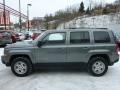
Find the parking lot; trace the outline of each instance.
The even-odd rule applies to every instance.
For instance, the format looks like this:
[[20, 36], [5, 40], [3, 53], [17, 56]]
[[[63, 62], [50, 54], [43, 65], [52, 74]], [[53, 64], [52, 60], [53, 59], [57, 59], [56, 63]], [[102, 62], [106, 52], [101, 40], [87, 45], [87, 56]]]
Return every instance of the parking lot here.
[[[52, 71], [40, 71], [36, 72], [29, 76], [25, 77], [16, 77], [11, 71], [10, 67], [7, 67], [0, 62], [0, 90], [119, 90], [120, 86], [120, 62], [111, 67], [109, 67], [107, 74], [101, 77], [96, 77], [90, 76], [87, 72], [83, 71], [61, 71], [63, 70], [57, 71], [58, 70]], [[0, 57], [3, 53], [3, 48], [0, 48]], [[0, 58], [1, 60], [1, 56]]]

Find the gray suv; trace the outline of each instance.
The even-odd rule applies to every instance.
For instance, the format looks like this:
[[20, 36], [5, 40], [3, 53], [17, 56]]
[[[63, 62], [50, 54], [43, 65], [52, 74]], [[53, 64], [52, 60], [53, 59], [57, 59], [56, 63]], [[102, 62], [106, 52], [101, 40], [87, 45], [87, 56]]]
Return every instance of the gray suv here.
[[119, 60], [119, 56], [117, 52], [118, 49], [119, 51], [119, 46], [120, 44], [116, 42], [116, 39], [112, 31], [107, 29], [68, 29], [64, 30], [50, 30], [43, 33], [37, 38], [33, 41], [29, 42], [20, 42], [6, 46], [4, 50], [4, 54], [2, 57], [2, 62], [7, 66], [11, 66], [11, 69], [14, 74], [21, 77], [29, 75], [33, 70], [37, 68], [53, 67], [61, 66], [80, 67], [81, 64], [85, 64], [85, 65], [87, 68], [89, 73], [95, 76], [100, 76], [104, 75], [107, 71], [108, 70], [108, 66], [111, 66], [112, 65]]

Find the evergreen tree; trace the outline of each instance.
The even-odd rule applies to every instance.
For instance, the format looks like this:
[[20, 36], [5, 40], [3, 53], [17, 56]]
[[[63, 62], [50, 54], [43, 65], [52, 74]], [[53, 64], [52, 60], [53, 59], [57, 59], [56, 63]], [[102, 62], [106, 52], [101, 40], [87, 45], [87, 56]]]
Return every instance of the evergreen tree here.
[[89, 6], [86, 11], [86, 14], [90, 14], [90, 11]]
[[80, 4], [79, 13], [84, 13], [84, 3], [82, 1]]
[[107, 14], [111, 12], [106, 8], [104, 8], [102, 12], [103, 14]]

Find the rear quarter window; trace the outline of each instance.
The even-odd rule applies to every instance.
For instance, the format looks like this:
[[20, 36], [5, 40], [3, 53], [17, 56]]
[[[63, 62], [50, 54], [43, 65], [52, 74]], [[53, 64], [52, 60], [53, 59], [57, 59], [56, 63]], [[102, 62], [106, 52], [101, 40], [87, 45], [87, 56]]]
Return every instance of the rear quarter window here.
[[106, 31], [95, 31], [93, 32], [94, 36], [94, 42], [97, 43], [109, 43], [111, 41], [110, 38], [109, 33]]

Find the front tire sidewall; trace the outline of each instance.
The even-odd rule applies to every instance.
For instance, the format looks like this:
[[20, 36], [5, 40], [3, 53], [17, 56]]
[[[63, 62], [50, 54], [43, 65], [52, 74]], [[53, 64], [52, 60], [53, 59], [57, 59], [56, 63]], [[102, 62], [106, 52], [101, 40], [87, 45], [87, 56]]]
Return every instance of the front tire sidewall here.
[[[14, 59], [11, 64], [11, 69], [13, 73], [17, 76], [22, 77], [29, 75], [32, 71], [32, 65], [28, 58], [24, 57], [18, 57]], [[20, 74], [15, 71], [14, 67], [17, 62], [20, 62], [18, 61], [25, 63], [27, 66], [27, 70], [24, 74]]]
[[[88, 71], [91, 75], [99, 77], [100, 76], [102, 76], [107, 72], [108, 68], [108, 64], [103, 57], [96, 57], [92, 58], [88, 64]], [[105, 67], [104, 71], [103, 72], [99, 74], [95, 73], [92, 69], [93, 64], [98, 61], [99, 63], [99, 61], [104, 63]]]

